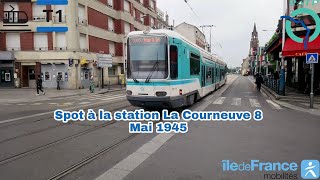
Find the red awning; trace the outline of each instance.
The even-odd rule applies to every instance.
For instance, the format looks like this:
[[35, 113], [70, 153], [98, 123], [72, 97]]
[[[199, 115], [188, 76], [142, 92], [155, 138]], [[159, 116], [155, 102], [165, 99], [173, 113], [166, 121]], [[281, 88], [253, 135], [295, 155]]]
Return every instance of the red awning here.
[[[306, 56], [307, 53], [319, 53], [320, 55], [320, 36], [313, 41], [308, 43], [308, 48], [306, 51], [304, 48], [304, 43], [298, 43], [294, 41], [290, 38], [287, 38], [285, 44], [282, 54], [283, 56], [288, 57]], [[305, 38], [305, 36], [301, 37], [301, 38]]]

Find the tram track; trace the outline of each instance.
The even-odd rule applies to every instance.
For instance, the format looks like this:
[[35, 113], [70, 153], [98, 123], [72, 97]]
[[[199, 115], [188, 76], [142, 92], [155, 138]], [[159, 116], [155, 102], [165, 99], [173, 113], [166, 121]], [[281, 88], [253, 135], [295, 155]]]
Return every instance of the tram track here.
[[[35, 117], [31, 117], [19, 118], [16, 119], [25, 119], [39, 117], [45, 117], [43, 118], [42, 118], [30, 121], [22, 121], [10, 122], [6, 122], [6, 124], [2, 125], [0, 120], [0, 129], [6, 128], [14, 126], [26, 124], [31, 123], [35, 123], [41, 121], [48, 120], [48, 116], [49, 117], [52, 115], [54, 111], [52, 111], [50, 112], [40, 113], [43, 115], [35, 115]], [[120, 98], [113, 99], [109, 101], [86, 105], [81, 106], [71, 107], [62, 110], [67, 110], [69, 111], [83, 109], [90, 109], [100, 107], [106, 105], [106, 103], [122, 103], [126, 101], [127, 100], [123, 97], [118, 97]], [[9, 120], [3, 120], [6, 121], [11, 121]]]
[[[0, 160], [0, 166], [1, 166], [27, 156], [41, 151], [45, 149], [49, 148], [67, 141], [90, 133], [103, 128], [111, 125], [116, 123], [118, 122], [113, 120], [103, 124], [97, 126], [93, 126], [93, 127], [79, 132], [69, 136], [59, 139], [47, 144], [31, 149], [26, 151], [7, 158]], [[134, 106], [128, 105], [127, 106], [123, 106], [113, 110], [111, 111], [116, 111], [125, 108], [132, 107]]]
[[138, 135], [139, 134], [131, 134], [126, 137], [116, 142], [111, 145], [104, 148], [90, 156], [87, 157], [78, 162], [66, 169], [61, 171], [58, 173], [47, 179], [50, 180], [57, 180], [62, 178], [66, 176], [84, 166], [94, 160], [114, 149], [118, 147], [122, 144], [129, 141], [131, 139]]
[[[32, 135], [43, 132], [48, 130], [53, 129], [64, 126], [72, 124], [74, 124], [74, 122], [70, 122], [66, 123], [61, 123], [43, 128], [38, 130], [25, 133], [12, 137], [5, 139], [0, 141], [0, 144], [20, 138]], [[110, 109], [109, 111], [115, 111], [119, 110], [123, 108], [129, 107], [132, 105], [128, 105], [124, 106], [121, 106], [114, 109]], [[35, 123], [46, 120], [55, 120], [52, 118], [42, 118], [42, 119], [30, 122], [31, 123]], [[116, 102], [116, 104], [120, 104], [124, 102], [122, 101], [118, 102]], [[86, 108], [85, 110], [91, 109], [96, 107], [89, 107], [91, 108]], [[102, 105], [98, 106], [97, 107], [102, 107], [100, 106]]]
[[[76, 171], [82, 167], [86, 165], [100, 157], [114, 149], [127, 142], [138, 135], [140, 134], [129, 134], [129, 135], [108, 146], [85, 158], [74, 164], [63, 170], [48, 178], [47, 180], [58, 180]], [[156, 126], [157, 123], [162, 122], [163, 122], [163, 120], [159, 120], [161, 121], [154, 122], [153, 126]]]

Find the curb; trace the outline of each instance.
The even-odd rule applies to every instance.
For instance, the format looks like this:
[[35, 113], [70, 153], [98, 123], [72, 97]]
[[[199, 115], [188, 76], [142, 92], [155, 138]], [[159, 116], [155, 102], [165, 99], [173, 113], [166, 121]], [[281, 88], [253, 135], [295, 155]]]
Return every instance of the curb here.
[[292, 104], [281, 101], [275, 98], [277, 97], [272, 95], [274, 94], [269, 92], [271, 91], [270, 90], [264, 86], [262, 86], [261, 90], [274, 102], [284, 107], [295, 110], [307, 113], [318, 116], [320, 116], [320, 111], [316, 109], [307, 109], [292, 105]]

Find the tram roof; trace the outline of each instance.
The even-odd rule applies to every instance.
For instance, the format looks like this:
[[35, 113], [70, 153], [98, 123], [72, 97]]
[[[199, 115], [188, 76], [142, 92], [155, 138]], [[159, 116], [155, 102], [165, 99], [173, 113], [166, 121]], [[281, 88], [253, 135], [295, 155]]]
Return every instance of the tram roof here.
[[215, 62], [217, 62], [221, 64], [225, 65], [227, 64], [216, 56], [211, 54], [200, 47], [189, 40], [185, 37], [178, 33], [178, 32], [166, 29], [158, 29], [156, 30], [150, 30], [150, 32], [146, 33], [143, 31], [134, 31], [129, 33], [128, 36], [135, 35], [151, 34], [165, 34], [169, 36], [174, 38], [181, 39], [187, 42], [191, 45], [195, 47], [201, 51], [202, 56]]

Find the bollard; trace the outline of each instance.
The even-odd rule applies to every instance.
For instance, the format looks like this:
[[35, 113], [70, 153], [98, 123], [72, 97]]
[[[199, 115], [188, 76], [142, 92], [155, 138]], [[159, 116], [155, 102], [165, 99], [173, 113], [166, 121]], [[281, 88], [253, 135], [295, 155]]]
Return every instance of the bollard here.
[[110, 80], [109, 83], [108, 90], [110, 90], [110, 85], [111, 87], [110, 82]]

